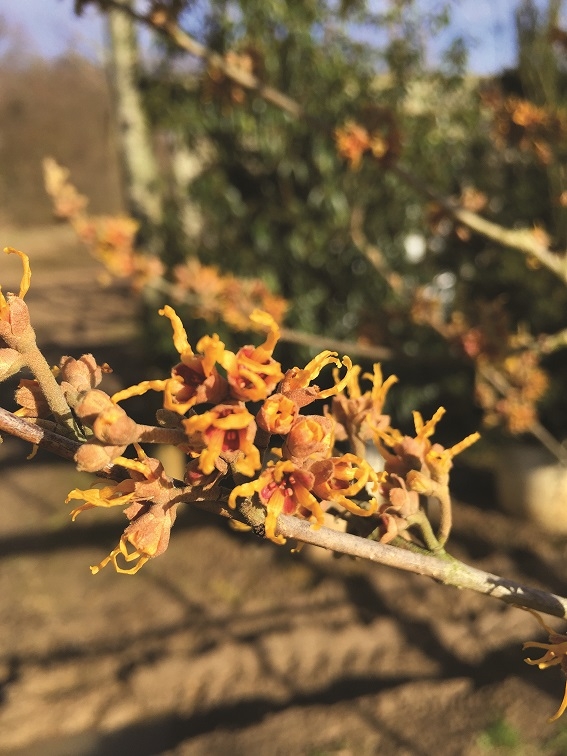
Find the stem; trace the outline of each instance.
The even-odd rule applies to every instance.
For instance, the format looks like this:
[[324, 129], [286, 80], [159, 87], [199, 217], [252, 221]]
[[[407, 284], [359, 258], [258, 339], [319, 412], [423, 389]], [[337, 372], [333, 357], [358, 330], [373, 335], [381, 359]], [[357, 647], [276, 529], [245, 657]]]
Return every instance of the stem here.
[[430, 577], [446, 585], [450, 585], [461, 589], [465, 588], [503, 601], [508, 604], [528, 608], [562, 618], [567, 618], [567, 599], [469, 566], [455, 559], [448, 560], [403, 550], [391, 545], [383, 544], [325, 528], [313, 529], [308, 522], [287, 515], [279, 515], [276, 532], [286, 537], [396, 568]]
[[177, 428], [170, 428], [157, 426], [143, 425], [137, 425], [139, 433], [138, 443], [147, 443], [164, 444], [176, 446], [180, 444], [187, 443], [188, 438], [184, 430]]
[[434, 533], [428, 518], [424, 511], [421, 510], [407, 518], [408, 526], [416, 525], [420, 528], [424, 541], [429, 552], [436, 554], [442, 551], [442, 547], [446, 540], [441, 543], [441, 540], [436, 537]]
[[72, 414], [64, 395], [61, 387], [57, 382], [48, 363], [37, 346], [34, 333], [34, 341], [28, 340], [18, 350], [26, 366], [30, 369], [39, 384], [43, 394], [53, 414], [60, 423], [72, 430], [75, 436], [76, 430]]
[[448, 487], [440, 485], [436, 495], [440, 505], [440, 523], [437, 538], [439, 546], [443, 547], [447, 541], [449, 537], [452, 525], [452, 504]]

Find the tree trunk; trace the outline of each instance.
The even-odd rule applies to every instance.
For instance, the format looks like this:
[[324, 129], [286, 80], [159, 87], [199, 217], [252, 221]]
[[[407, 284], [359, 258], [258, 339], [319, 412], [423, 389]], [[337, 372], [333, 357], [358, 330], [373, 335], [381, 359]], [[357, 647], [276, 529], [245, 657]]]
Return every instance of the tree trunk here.
[[[151, 136], [138, 85], [139, 61], [139, 51], [134, 23], [128, 15], [117, 9], [109, 9], [108, 14], [108, 69], [118, 135], [118, 143], [123, 172], [124, 192], [128, 212], [141, 222], [142, 243], [150, 247], [153, 252], [159, 253], [159, 236], [157, 232], [163, 221], [163, 201], [160, 178]], [[133, 0], [119, 0], [125, 5], [130, 5]]]

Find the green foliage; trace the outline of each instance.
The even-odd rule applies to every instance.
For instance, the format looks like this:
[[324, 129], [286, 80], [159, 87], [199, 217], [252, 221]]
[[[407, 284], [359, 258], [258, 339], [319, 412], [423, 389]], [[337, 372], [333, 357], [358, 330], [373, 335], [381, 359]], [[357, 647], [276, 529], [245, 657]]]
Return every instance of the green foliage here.
[[518, 755], [523, 751], [520, 732], [504, 719], [498, 719], [479, 736], [477, 743], [478, 747], [488, 754], [497, 753], [516, 754]]

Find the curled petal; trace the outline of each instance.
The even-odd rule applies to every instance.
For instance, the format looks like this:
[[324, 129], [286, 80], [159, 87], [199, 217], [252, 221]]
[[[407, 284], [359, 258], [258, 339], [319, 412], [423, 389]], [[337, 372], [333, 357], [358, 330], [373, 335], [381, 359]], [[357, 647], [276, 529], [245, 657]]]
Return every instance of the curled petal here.
[[178, 353], [181, 355], [193, 356], [193, 351], [188, 341], [187, 334], [181, 320], [173, 308], [166, 304], [163, 308], [158, 311], [159, 314], [167, 317], [171, 323], [173, 331], [173, 340], [174, 346]]
[[313, 488], [314, 493], [322, 499], [332, 501], [339, 504], [352, 513], [361, 516], [370, 516], [376, 511], [377, 503], [373, 498], [365, 508], [350, 499], [371, 483], [377, 488], [379, 481], [379, 477], [366, 461], [353, 454], [348, 453], [340, 457], [336, 457], [314, 463], [309, 469], [316, 476]]
[[127, 480], [113, 486], [106, 486], [102, 488], [95, 488], [83, 490], [77, 489], [73, 489], [68, 495], [65, 501], [67, 503], [72, 500], [84, 500], [86, 503], [76, 508], [71, 512], [73, 522], [80, 512], [96, 507], [110, 508], [116, 506], [123, 506], [131, 500], [134, 495], [134, 484], [132, 480]]
[[31, 279], [31, 269], [28, 256], [24, 253], [11, 247], [6, 247], [3, 251], [7, 254], [16, 254], [22, 259], [23, 271], [18, 298], [23, 299], [30, 287]]

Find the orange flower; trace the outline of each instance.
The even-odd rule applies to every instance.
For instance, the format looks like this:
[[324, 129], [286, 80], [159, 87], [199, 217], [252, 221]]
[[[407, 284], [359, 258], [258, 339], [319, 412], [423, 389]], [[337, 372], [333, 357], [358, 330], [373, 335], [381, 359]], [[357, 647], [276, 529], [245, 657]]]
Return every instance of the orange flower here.
[[[125, 529], [117, 547], [103, 560], [97, 565], [90, 568], [93, 575], [97, 573], [112, 561], [117, 573], [134, 575], [150, 559], [158, 556], [165, 552], [169, 544], [171, 529], [175, 521], [178, 503], [162, 506], [147, 502], [136, 502], [126, 509], [124, 513], [131, 522]], [[119, 566], [117, 560], [119, 556], [123, 557], [124, 561], [128, 563], [136, 561], [135, 565], [129, 569], [125, 569]], [[128, 545], [133, 546], [133, 551], [128, 551]]]
[[201, 354], [195, 355], [188, 341], [186, 332], [178, 316], [170, 306], [166, 305], [159, 313], [169, 318], [172, 324], [174, 345], [180, 355], [181, 361], [172, 369], [170, 378], [162, 380], [148, 380], [114, 394], [111, 401], [118, 402], [130, 397], [144, 394], [149, 390], [164, 391], [164, 408], [183, 414], [197, 404], [206, 402], [215, 403], [222, 401], [227, 392], [227, 381], [216, 371], [215, 364], [221, 360], [224, 349], [224, 344], [217, 335], [203, 337], [197, 344], [197, 350]]
[[[118, 544], [105, 559], [95, 566], [90, 567], [92, 574], [96, 574], [111, 561], [117, 572], [125, 574], [134, 574], [150, 559], [162, 554], [168, 546], [171, 528], [175, 521], [177, 508], [181, 495], [157, 459], [148, 458], [139, 446], [137, 446], [138, 460], [120, 458], [114, 461], [129, 470], [131, 477], [115, 485], [85, 490], [73, 489], [65, 500], [78, 499], [86, 502], [71, 512], [73, 521], [83, 511], [96, 507], [108, 507], [129, 505], [124, 513], [131, 523], [125, 528]], [[119, 566], [117, 560], [121, 556], [126, 563], [137, 561], [133, 567], [126, 569]]]
[[265, 399], [272, 392], [283, 377], [280, 364], [272, 358], [272, 354], [280, 334], [279, 327], [273, 318], [267, 313], [256, 309], [250, 316], [250, 320], [255, 324], [267, 329], [268, 334], [264, 343], [257, 347], [249, 345], [243, 347], [235, 354], [229, 351], [224, 351], [221, 360], [222, 365], [226, 369], [231, 395], [238, 400], [247, 401], [257, 401]]
[[[445, 409], [441, 406], [428, 421], [424, 422], [420, 412], [413, 411], [414, 424], [416, 431], [415, 437], [404, 436], [397, 430], [391, 428], [385, 429], [377, 429], [375, 435], [375, 444], [386, 461], [385, 469], [389, 473], [393, 473], [404, 478], [413, 470], [428, 472], [435, 483], [447, 485], [453, 457], [474, 443], [480, 438], [480, 434], [476, 433], [471, 434], [449, 449], [445, 449], [439, 444], [432, 445], [429, 439], [435, 431], [436, 425], [445, 413]], [[382, 441], [391, 448], [392, 452], [383, 446]]]
[[136, 269], [138, 255], [135, 251], [134, 247], [139, 227], [139, 223], [131, 217], [125, 215], [92, 217], [80, 214], [71, 220], [74, 229], [81, 241], [88, 246], [93, 257], [102, 262], [110, 274], [119, 277], [127, 277], [132, 275]]
[[379, 477], [366, 461], [350, 453], [316, 462], [308, 468], [316, 476], [312, 491], [321, 499], [336, 502], [354, 514], [362, 516], [371, 516], [377, 508], [377, 501], [373, 499], [369, 502], [368, 508], [362, 508], [348, 498], [355, 496], [369, 483], [373, 483], [376, 488], [379, 482]]
[[215, 468], [215, 464], [221, 454], [230, 461], [234, 461], [236, 471], [250, 477], [261, 465], [259, 452], [253, 443], [256, 432], [256, 424], [253, 417], [242, 403], [234, 404], [219, 404], [211, 410], [199, 415], [195, 415], [183, 421], [183, 425], [189, 437], [197, 434], [201, 437], [204, 447], [200, 453], [199, 469], [208, 476]]
[[285, 543], [285, 537], [276, 535], [277, 518], [281, 513], [303, 517], [307, 517], [320, 528], [323, 522], [323, 511], [319, 502], [310, 491], [315, 477], [309, 472], [299, 468], [290, 460], [269, 463], [267, 467], [256, 480], [235, 487], [229, 497], [229, 506], [234, 508], [238, 497], [247, 498], [257, 493], [261, 502], [267, 509], [265, 525], [266, 536], [275, 543], [281, 544]]
[[285, 435], [289, 433], [299, 411], [297, 405], [292, 400], [280, 393], [272, 395], [265, 400], [257, 415], [256, 420], [259, 427], [268, 433]]
[[[318, 399], [324, 399], [339, 394], [349, 382], [354, 369], [350, 359], [346, 356], [339, 360], [336, 352], [325, 350], [311, 360], [304, 369], [295, 367], [287, 371], [283, 378], [281, 386], [281, 393], [291, 399], [301, 408]], [[311, 381], [317, 377], [325, 366], [333, 363], [337, 367], [346, 366], [347, 370], [345, 376], [330, 389], [322, 390], [317, 386], [310, 386]]]
[[[536, 665], [540, 669], [546, 669], [552, 666], [560, 666], [561, 670], [566, 677], [567, 675], [567, 635], [558, 633], [546, 624], [538, 613], [530, 609], [526, 609], [536, 618], [539, 623], [547, 632], [549, 636], [549, 643], [527, 642], [523, 644], [523, 649], [532, 648], [544, 649], [545, 653], [540, 659], [525, 659], [525, 662], [530, 665]], [[555, 714], [548, 719], [549, 723], [557, 720], [564, 713], [567, 708], [567, 682], [566, 682], [564, 695], [559, 708]]]
[[294, 461], [298, 465], [304, 466], [308, 460], [324, 459], [331, 455], [334, 443], [334, 423], [331, 418], [318, 415], [307, 415], [298, 417], [287, 436], [283, 450], [283, 456]]
[[440, 444], [434, 444], [426, 454], [425, 461], [428, 469], [434, 481], [443, 485], [448, 485], [449, 479], [449, 472], [452, 466], [452, 461], [454, 457], [476, 442], [480, 437], [480, 433], [476, 432], [466, 437], [462, 440], [448, 449], [443, 448]]
[[69, 171], [65, 168], [61, 166], [51, 157], [47, 157], [43, 161], [44, 182], [46, 190], [54, 202], [54, 213], [58, 218], [72, 219], [81, 215], [84, 211], [88, 203], [88, 199], [79, 193], [75, 187], [69, 181]]
[[[354, 435], [365, 441], [371, 438], [374, 431], [378, 428], [389, 425], [390, 417], [383, 414], [383, 408], [389, 388], [399, 380], [395, 375], [391, 375], [384, 382], [380, 364], [376, 363], [373, 367], [373, 375], [366, 373], [361, 377], [372, 380], [372, 389], [363, 393], [360, 388], [359, 377], [361, 370], [360, 366], [354, 366], [348, 377], [348, 381], [343, 392], [333, 398], [332, 409], [333, 416], [338, 423], [337, 436], [338, 440], [344, 440], [349, 436]], [[333, 373], [335, 382], [339, 383], [338, 373], [335, 369]]]
[[21, 258], [23, 266], [23, 272], [18, 296], [9, 293], [6, 299], [0, 288], [0, 336], [9, 347], [16, 348], [15, 340], [17, 340], [31, 331], [29, 335], [33, 337], [33, 330], [31, 329], [28, 308], [24, 301], [25, 295], [29, 289], [31, 277], [31, 270], [28, 256], [22, 252], [7, 246], [3, 251], [8, 254], [16, 254]]
[[338, 154], [349, 162], [351, 168], [355, 170], [359, 167], [363, 154], [371, 148], [371, 139], [367, 130], [363, 127], [353, 121], [347, 121], [343, 126], [336, 129], [334, 133]]

